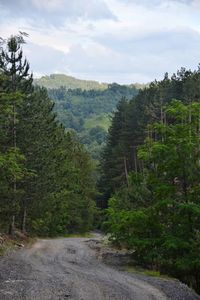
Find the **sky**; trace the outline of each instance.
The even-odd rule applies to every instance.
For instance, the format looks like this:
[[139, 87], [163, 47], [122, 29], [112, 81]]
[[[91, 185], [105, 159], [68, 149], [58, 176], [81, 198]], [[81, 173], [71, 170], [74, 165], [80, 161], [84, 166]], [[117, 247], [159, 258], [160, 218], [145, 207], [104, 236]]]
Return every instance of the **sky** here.
[[171, 75], [182, 67], [195, 70], [200, 62], [200, 0], [0, 0], [0, 37], [6, 38], [21, 31], [25, 31], [29, 35], [24, 46], [24, 53], [30, 63], [33, 73], [35, 77], [57, 73], [65, 74], [82, 79], [96, 80], [102, 82], [114, 82], [125, 84], [138, 82], [145, 83], [163, 78], [165, 71]]

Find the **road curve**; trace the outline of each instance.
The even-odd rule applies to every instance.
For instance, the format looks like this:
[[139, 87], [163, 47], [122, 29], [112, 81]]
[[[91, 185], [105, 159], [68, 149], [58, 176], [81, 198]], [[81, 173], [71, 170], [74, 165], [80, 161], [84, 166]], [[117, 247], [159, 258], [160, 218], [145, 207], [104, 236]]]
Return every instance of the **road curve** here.
[[164, 293], [152, 285], [140, 279], [136, 276], [132, 277], [125, 273], [116, 270], [103, 264], [95, 258], [95, 253], [84, 243], [89, 239], [83, 238], [60, 238], [56, 239], [40, 240], [33, 245], [30, 249], [25, 249], [18, 251], [11, 255], [0, 260], [0, 300], [16, 300], [20, 299], [33, 300], [60, 300], [64, 299], [85, 300], [105, 300], [109, 299], [122, 300], [164, 300], [169, 299]]

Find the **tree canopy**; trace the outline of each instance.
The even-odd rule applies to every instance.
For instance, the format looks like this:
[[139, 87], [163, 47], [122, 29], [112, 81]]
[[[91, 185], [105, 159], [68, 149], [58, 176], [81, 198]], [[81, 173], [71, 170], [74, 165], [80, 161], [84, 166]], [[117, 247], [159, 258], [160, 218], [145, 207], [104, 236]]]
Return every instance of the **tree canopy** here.
[[107, 220], [104, 225], [106, 229], [111, 235], [111, 240], [119, 245], [134, 249], [134, 255], [139, 264], [179, 278], [200, 292], [199, 270], [200, 262], [200, 189], [200, 92], [199, 88], [200, 78], [200, 70], [192, 72], [183, 69], [169, 79], [166, 73], [162, 81], [152, 83], [129, 102], [121, 100], [113, 117], [106, 144], [101, 160], [102, 174], [99, 184], [101, 195], [98, 200], [98, 206], [107, 208]]
[[65, 234], [71, 232], [84, 232], [91, 228], [95, 206], [94, 202], [95, 190], [92, 174], [92, 164], [86, 151], [79, 142], [75, 134], [67, 132], [61, 124], [56, 120], [56, 116], [53, 110], [54, 106], [47, 93], [46, 89], [32, 86], [32, 76], [29, 71], [29, 63], [23, 56], [22, 46], [24, 42], [24, 35], [12, 36], [5, 41], [0, 52], [0, 166], [0, 230], [7, 230], [10, 226], [13, 232], [16, 227], [28, 232], [43, 235], [50, 235]]

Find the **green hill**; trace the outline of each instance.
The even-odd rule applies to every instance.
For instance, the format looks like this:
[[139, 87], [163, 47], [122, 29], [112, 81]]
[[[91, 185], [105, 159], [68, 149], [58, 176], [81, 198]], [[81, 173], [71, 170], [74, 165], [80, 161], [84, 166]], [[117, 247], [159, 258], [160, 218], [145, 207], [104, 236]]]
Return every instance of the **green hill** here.
[[108, 128], [110, 124], [112, 114], [115, 109], [118, 102], [122, 97], [129, 99], [133, 98], [138, 93], [138, 89], [134, 86], [129, 86], [115, 84], [108, 84], [107, 88], [103, 90], [92, 89], [92, 90], [71, 89], [67, 90], [67, 88], [62, 87], [58, 89], [48, 89], [49, 96], [55, 103], [55, 107], [54, 107], [58, 120], [64, 125], [66, 129], [71, 129], [77, 132], [80, 140], [85, 146], [91, 154], [94, 159], [98, 159], [102, 148], [104, 146], [107, 134]]
[[68, 90], [69, 89], [75, 89], [79, 88], [83, 90], [89, 90], [93, 89], [98, 90], [103, 90], [107, 88], [108, 84], [104, 83], [100, 83], [96, 81], [84, 80], [77, 79], [71, 76], [66, 75], [62, 74], [50, 74], [52, 75], [42, 77], [34, 80], [34, 83], [40, 86], [43, 86], [47, 88], [47, 89], [52, 88], [57, 88], [64, 87]]
[[61, 74], [52, 74], [49, 76], [44, 76], [34, 81], [36, 85], [47, 87], [50, 98], [55, 102], [54, 109], [57, 115], [57, 119], [64, 125], [66, 129], [75, 130], [77, 133], [81, 142], [83, 143], [94, 159], [98, 159], [101, 151], [105, 143], [108, 129], [110, 125], [112, 113], [114, 112], [117, 104], [122, 97], [124, 97], [129, 100], [138, 94], [138, 90], [147, 86], [137, 83], [129, 85], [120, 85], [116, 83], [109, 84], [105, 83], [100, 83], [96, 81], [81, 80], [73, 77]]

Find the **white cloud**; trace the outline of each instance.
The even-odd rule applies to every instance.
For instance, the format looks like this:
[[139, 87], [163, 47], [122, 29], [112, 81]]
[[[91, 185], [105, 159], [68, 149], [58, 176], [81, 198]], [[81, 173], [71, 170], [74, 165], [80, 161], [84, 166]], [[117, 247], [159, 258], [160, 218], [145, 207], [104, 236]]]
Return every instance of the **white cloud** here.
[[[5, 37], [20, 30], [28, 32], [30, 35], [27, 55], [35, 72], [44, 74], [56, 72], [67, 72], [78, 77], [86, 76], [88, 78], [103, 81], [116, 81], [120, 82], [147, 81], [162, 77], [166, 71], [173, 72], [182, 66], [193, 68], [199, 64], [200, 42], [200, 22], [198, 5], [199, 0], [126, 0], [72, 0], [66, 4], [66, 0], [30, 0], [32, 4], [32, 11], [25, 0], [0, 0], [1, 17], [0, 26], [0, 36]], [[16, 6], [16, 11], [12, 9]]]
[[33, 24], [37, 22], [39, 24], [53, 24], [57, 26], [61, 26], [65, 20], [69, 20], [86, 19], [92, 20], [109, 19], [115, 19], [115, 17], [108, 7], [104, 0], [75, 0], [71, 1], [63, 0], [29, 0], [31, 1], [23, 0], [0, 0], [0, 5], [1, 9], [6, 9], [10, 16], [10, 17], [19, 18], [21, 17], [31, 19]]
[[56, 10], [57, 11], [63, 10], [62, 9], [66, 2], [63, 0], [41, 0], [43, 1], [39, 0], [31, 0], [31, 1], [36, 8], [40, 10], [45, 10], [51, 12]]

